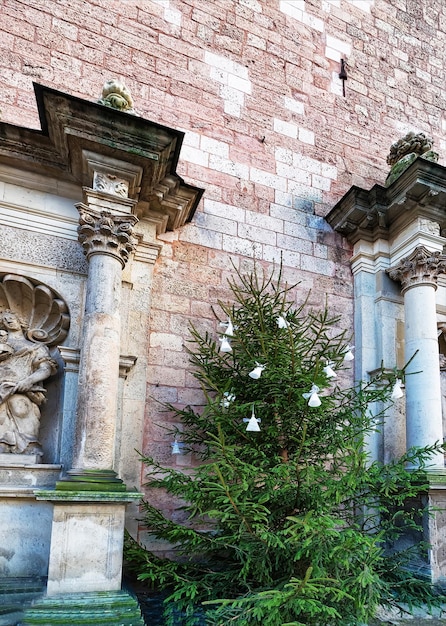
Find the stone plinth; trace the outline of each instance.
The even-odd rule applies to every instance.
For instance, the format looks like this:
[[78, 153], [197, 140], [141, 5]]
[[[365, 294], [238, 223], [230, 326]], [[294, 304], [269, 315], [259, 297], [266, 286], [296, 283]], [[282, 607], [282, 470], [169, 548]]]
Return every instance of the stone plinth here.
[[141, 494], [137, 492], [118, 492], [112, 493], [79, 491], [59, 492], [51, 490], [42, 490], [35, 493], [38, 500], [53, 502], [53, 514], [47, 592], [49, 596], [60, 594], [108, 591], [119, 590], [121, 586], [125, 509], [126, 504], [140, 499]]
[[33, 603], [32, 607], [26, 611], [24, 617], [20, 622], [21, 626], [70, 624], [74, 626], [84, 626], [88, 624], [107, 624], [111, 626], [145, 626], [137, 600], [123, 589], [119, 591], [99, 592], [93, 592], [82, 594], [65, 594], [58, 596], [47, 596]]

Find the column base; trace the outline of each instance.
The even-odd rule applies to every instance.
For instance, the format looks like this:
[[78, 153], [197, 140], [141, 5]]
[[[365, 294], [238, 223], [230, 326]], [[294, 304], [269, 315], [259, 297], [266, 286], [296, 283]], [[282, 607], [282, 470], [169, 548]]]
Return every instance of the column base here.
[[72, 469], [67, 472], [67, 476], [56, 483], [56, 491], [87, 491], [110, 492], [127, 492], [127, 487], [113, 470], [100, 470], [78, 469]]
[[134, 597], [124, 590], [117, 591], [65, 594], [52, 597], [45, 597], [35, 602], [33, 606], [26, 610], [20, 626], [32, 626], [36, 625], [53, 626], [66, 626], [70, 625], [81, 626], [88, 624], [99, 626], [144, 626], [144, 622], [138, 602]]

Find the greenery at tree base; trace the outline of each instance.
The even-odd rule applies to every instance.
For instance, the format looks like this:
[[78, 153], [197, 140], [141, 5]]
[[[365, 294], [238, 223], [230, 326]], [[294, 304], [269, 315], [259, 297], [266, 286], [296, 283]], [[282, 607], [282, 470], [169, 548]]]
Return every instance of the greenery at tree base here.
[[[234, 296], [232, 304], [220, 303], [222, 321], [233, 323], [233, 336], [225, 335], [233, 351], [221, 351], [221, 338], [191, 327], [190, 361], [205, 393], [206, 405], [201, 408], [166, 406], [185, 427], [176, 433], [186, 449], [193, 451], [201, 462], [192, 472], [162, 466], [153, 458], [145, 458], [149, 487], [162, 489], [184, 503], [185, 522], [171, 520], [146, 500], [143, 504], [145, 527], [156, 537], [171, 543], [174, 559], [159, 558], [127, 537], [126, 558], [139, 580], [167, 593], [165, 616], [167, 625], [176, 624], [175, 611], [182, 611], [182, 624], [289, 626], [357, 626], [373, 618], [379, 605], [425, 605], [438, 600], [428, 581], [414, 576], [409, 568], [422, 544], [397, 550], [398, 538], [420, 533], [423, 514], [421, 494], [427, 489], [425, 469], [435, 448], [413, 449], [397, 461], [386, 465], [370, 459], [365, 442], [384, 418], [371, 414], [370, 405], [388, 407], [393, 384], [405, 372], [380, 371], [374, 379], [346, 388], [342, 382], [351, 377], [339, 372], [349, 366], [344, 362], [350, 333], [339, 330], [339, 318], [331, 318], [327, 310], [311, 311], [305, 302], [295, 308], [292, 297], [296, 290], [281, 284], [281, 269], [276, 275], [240, 274], [229, 284]], [[314, 384], [319, 388], [320, 406], [309, 406], [309, 392]], [[247, 422], [254, 413], [260, 432], [247, 431]], [[265, 366], [257, 380], [248, 375], [259, 365]], [[328, 365], [339, 375], [330, 379]]]

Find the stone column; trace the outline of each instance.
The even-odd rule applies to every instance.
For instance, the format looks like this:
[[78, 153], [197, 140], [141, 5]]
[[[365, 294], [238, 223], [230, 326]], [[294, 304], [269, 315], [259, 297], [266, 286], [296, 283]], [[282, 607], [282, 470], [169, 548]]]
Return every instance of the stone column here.
[[[407, 257], [401, 260], [398, 266], [387, 271], [391, 278], [401, 282], [401, 289], [404, 296], [405, 331], [405, 356], [406, 362], [412, 359], [406, 371], [406, 422], [407, 448], [428, 446], [443, 440], [440, 376], [435, 293], [437, 288], [437, 276], [446, 272], [446, 257], [438, 252], [432, 252], [423, 246], [419, 246]], [[438, 452], [432, 459], [431, 465], [436, 468], [444, 468], [444, 457], [442, 452]]]
[[133, 247], [132, 228], [138, 219], [131, 214], [117, 213], [81, 203], [77, 207], [80, 214], [79, 238], [89, 262], [85, 313], [83, 327], [79, 374], [78, 411], [73, 465], [76, 470], [112, 470], [113, 466], [118, 390], [120, 346], [120, 333], [121, 273]]

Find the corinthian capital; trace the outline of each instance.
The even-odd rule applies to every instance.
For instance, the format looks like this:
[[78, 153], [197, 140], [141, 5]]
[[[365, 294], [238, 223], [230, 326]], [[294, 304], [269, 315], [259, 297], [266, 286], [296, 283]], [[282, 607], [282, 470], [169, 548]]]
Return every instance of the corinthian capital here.
[[133, 227], [138, 220], [134, 215], [116, 215], [106, 210], [97, 211], [83, 204], [78, 204], [79, 217], [78, 238], [88, 259], [92, 254], [104, 254], [118, 259], [124, 268], [130, 254], [135, 249], [136, 241], [132, 236]]
[[402, 292], [413, 286], [424, 284], [431, 285], [436, 289], [437, 285], [437, 279], [440, 274], [446, 273], [446, 256], [437, 251], [432, 252], [423, 246], [419, 246], [408, 256], [401, 260], [398, 266], [388, 269], [387, 272], [391, 279], [401, 282], [401, 286]]

